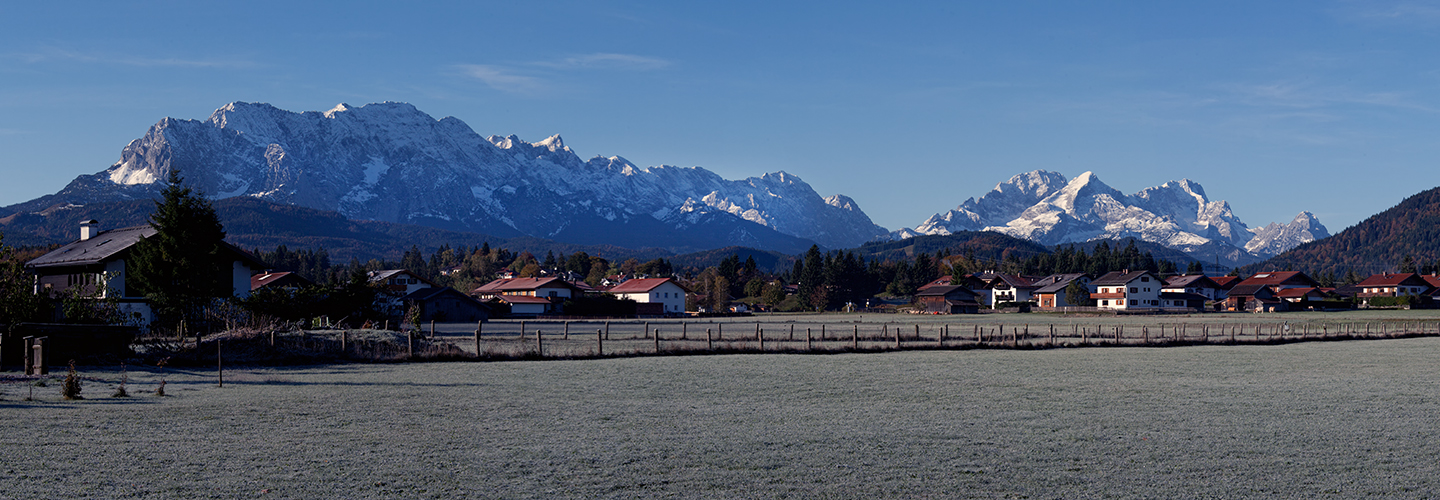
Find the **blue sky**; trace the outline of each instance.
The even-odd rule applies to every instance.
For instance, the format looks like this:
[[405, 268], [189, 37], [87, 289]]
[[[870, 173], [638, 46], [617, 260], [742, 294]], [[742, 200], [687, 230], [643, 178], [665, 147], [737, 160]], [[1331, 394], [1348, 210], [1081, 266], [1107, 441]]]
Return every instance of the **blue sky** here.
[[1197, 181], [1253, 227], [1311, 210], [1335, 233], [1420, 191], [1440, 185], [1440, 1], [1319, 1], [1285, 2], [442, 2], [78, 2], [10, 2], [0, 7], [0, 152], [0, 206], [55, 192], [78, 175], [100, 172], [118, 159], [121, 148], [163, 117], [202, 119], [231, 100], [267, 102], [292, 111], [326, 110], [339, 103], [407, 101], [437, 118], [455, 115], [482, 135], [516, 135], [533, 142], [558, 132], [581, 157], [621, 155], [639, 165], [702, 166], [733, 180], [783, 169], [809, 182], [821, 195], [848, 194], [880, 225], [909, 228], [1020, 172], [1043, 168], [1073, 177], [1087, 170], [1126, 194], [1180, 177]]

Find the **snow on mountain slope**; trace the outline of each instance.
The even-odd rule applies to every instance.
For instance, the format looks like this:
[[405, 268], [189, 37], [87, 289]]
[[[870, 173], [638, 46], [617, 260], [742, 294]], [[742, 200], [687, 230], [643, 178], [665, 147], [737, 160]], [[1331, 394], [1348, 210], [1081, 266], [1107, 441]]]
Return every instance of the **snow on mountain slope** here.
[[[580, 159], [557, 135], [532, 143], [512, 136], [483, 138], [456, 117], [434, 118], [405, 103], [387, 102], [354, 107], [342, 103], [328, 111], [295, 113], [261, 103], [234, 102], [219, 108], [206, 121], [165, 118], [123, 149], [120, 160], [104, 172], [78, 178], [60, 192], [11, 207], [16, 210], [37, 210], [60, 203], [87, 203], [153, 197], [170, 170], [178, 167], [188, 182], [209, 196], [246, 196], [340, 212], [350, 218], [412, 223], [505, 236], [528, 235], [566, 241], [567, 234], [589, 240], [616, 235], [611, 244], [626, 245], [625, 234], [662, 227], [675, 232], [674, 241], [711, 241], [682, 233], [699, 230], [692, 222], [704, 219], [707, 228], [743, 235], [748, 243], [775, 240], [780, 235], [814, 241], [831, 248], [853, 247], [884, 234], [848, 196], [822, 197], [800, 178], [782, 171], [731, 182], [705, 169], [662, 166], [641, 169], [619, 156]], [[735, 226], [716, 217], [746, 221], [758, 227]]]
[[1287, 226], [1271, 225], [1259, 230], [1250, 230], [1232, 211], [1227, 201], [1209, 201], [1202, 186], [1187, 179], [1173, 181], [1127, 196], [1105, 184], [1091, 171], [1067, 181], [1062, 174], [1038, 170], [1013, 177], [979, 199], [968, 199], [954, 210], [932, 216], [913, 230], [904, 229], [891, 233], [890, 238], [906, 238], [921, 234], [948, 234], [955, 231], [974, 230], [995, 231], [1049, 245], [1105, 239], [1136, 238], [1189, 252], [1202, 249], [1214, 253], [1214, 243], [1243, 249], [1257, 256], [1269, 256], [1328, 234], [1322, 225], [1307, 211]]
[[1244, 247], [1247, 251], [1259, 255], [1275, 255], [1305, 243], [1330, 236], [1327, 230], [1312, 213], [1305, 211], [1299, 214], [1290, 223], [1283, 225], [1272, 223], [1262, 228], [1252, 229], [1254, 236]]

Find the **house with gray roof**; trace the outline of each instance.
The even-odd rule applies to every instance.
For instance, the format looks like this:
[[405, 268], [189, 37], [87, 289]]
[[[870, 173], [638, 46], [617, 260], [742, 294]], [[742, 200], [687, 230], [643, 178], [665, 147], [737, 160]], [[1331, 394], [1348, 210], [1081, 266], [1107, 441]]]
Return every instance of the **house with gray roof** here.
[[[141, 324], [147, 324], [154, 319], [148, 302], [134, 287], [127, 284], [127, 261], [134, 246], [157, 233], [154, 227], [146, 225], [100, 231], [98, 221], [91, 220], [81, 223], [79, 239], [25, 263], [26, 269], [35, 275], [34, 293], [47, 296], [53, 296], [76, 289], [80, 290], [85, 296], [117, 299], [122, 311]], [[248, 297], [252, 287], [251, 277], [255, 270], [264, 268], [264, 264], [247, 252], [222, 241], [222, 250], [231, 261], [225, 281], [232, 283], [232, 294], [236, 297]]]

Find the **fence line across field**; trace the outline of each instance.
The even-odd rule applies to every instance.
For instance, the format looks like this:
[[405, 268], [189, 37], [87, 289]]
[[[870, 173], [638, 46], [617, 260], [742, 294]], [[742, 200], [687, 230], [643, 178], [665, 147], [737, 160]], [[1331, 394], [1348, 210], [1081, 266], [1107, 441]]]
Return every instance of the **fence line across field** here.
[[453, 344], [482, 357], [583, 357], [716, 352], [798, 352], [875, 351], [905, 349], [1034, 348], [1263, 343], [1427, 335], [1440, 335], [1440, 322], [1434, 321], [1177, 322], [1135, 323], [1061, 323], [1005, 324], [930, 322], [926, 323], [886, 322], [864, 323], [786, 321], [782, 322], [692, 321], [660, 320], [649, 321], [527, 320], [477, 323], [474, 332], [436, 332], [434, 325], [423, 325], [417, 335]]

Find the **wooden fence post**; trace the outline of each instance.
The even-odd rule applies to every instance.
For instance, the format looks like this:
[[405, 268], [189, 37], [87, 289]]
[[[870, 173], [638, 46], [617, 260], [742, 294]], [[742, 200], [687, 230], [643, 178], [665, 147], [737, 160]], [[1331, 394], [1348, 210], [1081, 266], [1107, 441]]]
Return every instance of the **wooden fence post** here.
[[917, 342], [921, 340], [920, 329], [919, 325], [915, 323], [914, 327], [915, 335], [915, 339]]
[[519, 338], [523, 340], [525, 336], [526, 325], [526, 321], [521, 321], [520, 326]]
[[597, 348], [597, 356], [603, 356], [603, 329], [597, 328], [596, 336]]
[[413, 359], [414, 341], [414, 330], [407, 330], [407, 360]]
[[642, 339], [651, 334], [651, 332], [649, 327], [649, 323], [648, 321], [644, 323], [643, 337], [642, 335]]
[[894, 332], [895, 348], [897, 349], [901, 349], [901, 339], [900, 328], [897, 327]]
[[723, 323], [716, 323], [716, 330], [715, 339], [719, 340], [723, 338]]
[[943, 348], [945, 335], [944, 330], [945, 325], [941, 325], [937, 330], [937, 347]]
[[1053, 347], [1055, 344], [1055, 334], [1054, 336], [1055, 329], [1053, 324], [1049, 324], [1049, 344]]
[[610, 321], [606, 320], [604, 327], [604, 336], [607, 340], [609, 338], [610, 326]]
[[757, 325], [756, 334], [759, 350], [763, 352], [765, 348], [764, 347], [763, 329], [759, 328], [758, 322]]
[[813, 350], [813, 337], [811, 333], [811, 328], [807, 328], [806, 331], [807, 336], [806, 337], [806, 350], [808, 351]]
[[543, 331], [537, 328], [536, 332], [535, 343], [536, 353], [537, 357], [543, 358]]
[[707, 328], [706, 331], [707, 349], [713, 351], [714, 348], [713, 343], [713, 339], [711, 333], [712, 333], [711, 329]]
[[687, 323], [682, 321], [682, 333], [681, 340], [687, 340], [688, 332], [688, 327]]
[[852, 334], [852, 349], [858, 349], [858, 324], [854, 326]]
[[564, 322], [563, 330], [562, 339], [568, 340], [568, 334], [570, 327], [570, 322], [568, 320]]
[[661, 352], [660, 343], [659, 329], [657, 328], [653, 331], [654, 349], [657, 354]]
[[[793, 341], [794, 339], [794, 331], [795, 327], [793, 323], [789, 325], [789, 340]], [[807, 335], [808, 337], [808, 332]], [[808, 350], [808, 345], [807, 348]]]
[[341, 348], [342, 356], [348, 355], [348, 330], [342, 330], [341, 335]]
[[482, 353], [481, 345], [482, 335], [482, 329], [483, 321], [477, 321], [477, 327], [474, 334], [475, 346], [477, 357]]
[[430, 322], [430, 338], [433, 340], [436, 336], [436, 332], [435, 321], [432, 319]]

